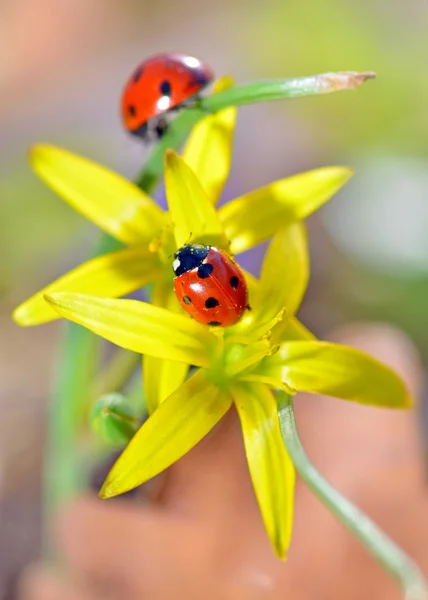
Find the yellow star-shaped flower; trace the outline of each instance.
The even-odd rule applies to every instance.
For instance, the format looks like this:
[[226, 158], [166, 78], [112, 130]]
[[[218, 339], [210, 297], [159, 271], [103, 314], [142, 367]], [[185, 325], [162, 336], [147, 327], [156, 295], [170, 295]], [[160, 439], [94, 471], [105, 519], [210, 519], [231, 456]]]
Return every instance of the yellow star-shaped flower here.
[[[295, 472], [281, 438], [274, 392], [278, 389], [323, 393], [349, 400], [403, 409], [409, 404], [409, 396], [401, 380], [390, 369], [360, 351], [331, 343], [319, 342], [295, 318], [309, 278], [309, 263], [305, 228], [301, 221], [328, 200], [350, 178], [351, 170], [339, 166], [320, 169], [278, 181], [236, 199], [216, 211], [215, 207], [229, 170], [235, 109], [228, 109], [206, 118], [194, 128], [182, 158], [173, 152], [166, 154], [165, 179], [169, 212], [162, 211], [144, 192], [117, 174], [66, 151], [48, 146], [37, 146], [31, 155], [34, 169], [74, 207], [130, 248], [95, 258], [59, 279], [15, 309], [14, 318], [23, 326], [49, 321], [60, 315], [82, 325], [119, 346], [144, 355], [144, 382], [150, 417], [136, 433], [112, 469], [100, 493], [105, 498], [125, 492], [155, 476], [184, 455], [210, 431], [234, 403], [240, 417], [250, 473], [268, 535], [278, 556], [284, 558], [291, 538]], [[181, 309], [173, 293], [171, 255], [186, 242], [212, 244], [236, 255], [273, 236], [258, 280], [246, 274], [252, 309], [233, 328], [213, 329], [190, 319]], [[133, 300], [115, 299], [153, 282], [152, 304]], [[198, 368], [186, 379], [189, 366]]]

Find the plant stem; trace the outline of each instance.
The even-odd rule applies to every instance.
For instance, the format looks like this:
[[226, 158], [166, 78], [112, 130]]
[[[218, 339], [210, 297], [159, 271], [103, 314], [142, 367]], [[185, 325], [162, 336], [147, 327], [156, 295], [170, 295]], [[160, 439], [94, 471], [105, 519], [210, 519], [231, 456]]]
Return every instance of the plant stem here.
[[[86, 481], [85, 473], [80, 462], [77, 447], [82, 418], [85, 413], [90, 390], [97, 364], [101, 340], [83, 327], [68, 322], [63, 324], [63, 334], [59, 347], [56, 372], [49, 413], [47, 447], [45, 451], [43, 502], [44, 521], [45, 523], [44, 538], [45, 553], [50, 554], [50, 516], [79, 491], [85, 487]], [[107, 235], [103, 235], [97, 247], [95, 255], [106, 253], [117, 248], [118, 243]]]
[[85, 328], [67, 322], [63, 327], [63, 337], [58, 358], [57, 377], [54, 387], [49, 414], [48, 441], [45, 453], [44, 480], [44, 515], [45, 521], [44, 536], [45, 553], [50, 554], [50, 516], [84, 486], [85, 480], [77, 456], [77, 442], [82, 406], [86, 399], [96, 360], [98, 341], [95, 336], [87, 336]]
[[308, 458], [302, 446], [298, 435], [290, 396], [279, 390], [277, 397], [280, 426], [284, 442], [297, 471], [309, 487], [315, 494], [362, 543], [372, 555], [399, 583], [405, 595], [405, 600], [428, 600], [428, 586], [418, 566], [372, 521], [359, 509], [337, 491], [315, 468]]
[[136, 184], [146, 191], [151, 190], [162, 174], [164, 154], [167, 149], [178, 149], [185, 140], [191, 128], [208, 113], [217, 111], [232, 106], [241, 106], [255, 103], [330, 93], [356, 88], [369, 79], [375, 78], [375, 74], [371, 72], [361, 73], [348, 71], [350, 72], [327, 73], [306, 77], [262, 81], [233, 87], [223, 91], [210, 95], [201, 99], [196, 107], [188, 108], [179, 115], [169, 127], [168, 131], [152, 151], [143, 169], [136, 179]]
[[119, 349], [115, 353], [113, 357], [102, 371], [91, 387], [91, 399], [95, 401], [104, 394], [112, 392], [121, 392], [136, 368], [141, 361], [141, 355], [130, 351]]

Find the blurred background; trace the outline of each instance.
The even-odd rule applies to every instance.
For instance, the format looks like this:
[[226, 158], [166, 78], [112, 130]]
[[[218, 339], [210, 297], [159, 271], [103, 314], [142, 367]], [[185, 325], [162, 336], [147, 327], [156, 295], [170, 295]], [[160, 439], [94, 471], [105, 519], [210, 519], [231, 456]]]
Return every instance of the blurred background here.
[[[373, 319], [396, 323], [415, 340], [426, 364], [428, 357], [428, 182], [427, 155], [428, 128], [426, 60], [428, 53], [428, 6], [425, 0], [323, 0], [264, 0], [218, 0], [211, 2], [156, 0], [0, 0], [0, 251], [0, 296], [1, 300], [0, 395], [0, 599], [13, 598], [13, 582], [22, 565], [37, 554], [39, 546], [41, 460], [45, 435], [46, 406], [54, 368], [58, 327], [57, 323], [27, 330], [17, 328], [10, 319], [10, 311], [22, 299], [86, 257], [97, 232], [35, 178], [26, 161], [30, 144], [43, 141], [62, 145], [133, 177], [143, 162], [147, 148], [127, 136], [121, 129], [118, 106], [123, 83], [140, 60], [157, 51], [177, 51], [195, 55], [210, 64], [217, 74], [232, 73], [239, 83], [260, 78], [299, 76], [334, 70], [375, 70], [379, 77], [356, 91], [242, 108], [239, 114], [232, 173], [224, 196], [230, 198], [277, 178], [328, 164], [346, 164], [356, 169], [356, 177], [322, 211], [311, 219], [312, 283], [300, 316], [319, 336], [348, 320]], [[260, 252], [245, 258], [246, 265], [257, 271]]]

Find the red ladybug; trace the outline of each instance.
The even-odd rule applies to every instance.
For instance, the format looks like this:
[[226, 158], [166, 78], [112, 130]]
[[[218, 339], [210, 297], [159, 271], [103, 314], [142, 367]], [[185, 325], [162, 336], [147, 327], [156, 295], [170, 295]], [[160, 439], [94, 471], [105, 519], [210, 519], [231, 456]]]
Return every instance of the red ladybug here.
[[154, 131], [158, 137], [162, 136], [167, 128], [166, 113], [181, 106], [188, 100], [193, 97], [213, 80], [214, 75], [211, 69], [196, 58], [179, 53], [169, 54], [158, 54], [148, 59], [140, 64], [130, 77], [125, 87], [122, 98], [121, 109], [124, 127], [131, 133], [141, 137], [146, 137], [149, 130]]
[[242, 272], [227, 253], [213, 246], [197, 245], [185, 245], [174, 254], [173, 268], [176, 276], [174, 280], [174, 288], [179, 301], [187, 312], [197, 321], [212, 326], [231, 326], [239, 320], [248, 307], [248, 292], [246, 282]]

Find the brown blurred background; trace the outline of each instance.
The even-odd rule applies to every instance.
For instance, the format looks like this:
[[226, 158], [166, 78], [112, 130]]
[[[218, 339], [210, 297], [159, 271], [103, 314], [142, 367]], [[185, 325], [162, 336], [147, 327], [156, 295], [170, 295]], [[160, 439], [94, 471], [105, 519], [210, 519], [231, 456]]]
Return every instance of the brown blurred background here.
[[[427, 152], [428, 130], [426, 59], [428, 55], [428, 5], [425, 0], [347, 0], [225, 1], [208, 2], [159, 0], [0, 0], [0, 250], [1, 342], [0, 369], [0, 599], [13, 597], [13, 581], [21, 566], [37, 554], [39, 542], [39, 498], [46, 411], [58, 331], [56, 324], [29, 330], [20, 329], [9, 320], [12, 307], [32, 292], [84, 258], [97, 232], [38, 181], [27, 166], [26, 153], [32, 142], [49, 141], [86, 155], [132, 177], [143, 162], [147, 150], [122, 132], [117, 105], [125, 78], [140, 60], [155, 52], [174, 50], [193, 54], [208, 62], [217, 74], [232, 73], [240, 83], [259, 78], [297, 76], [333, 70], [375, 70], [379, 78], [354, 92], [243, 108], [239, 114], [232, 174], [225, 195], [229, 198], [280, 177], [327, 164], [345, 164], [356, 168], [356, 177], [331, 203], [310, 221], [313, 262], [311, 287], [301, 314], [303, 321], [321, 335], [335, 325], [357, 318], [384, 320], [398, 324], [414, 338], [426, 363], [428, 352], [428, 183]], [[255, 252], [244, 260], [256, 270], [261, 256]]]

